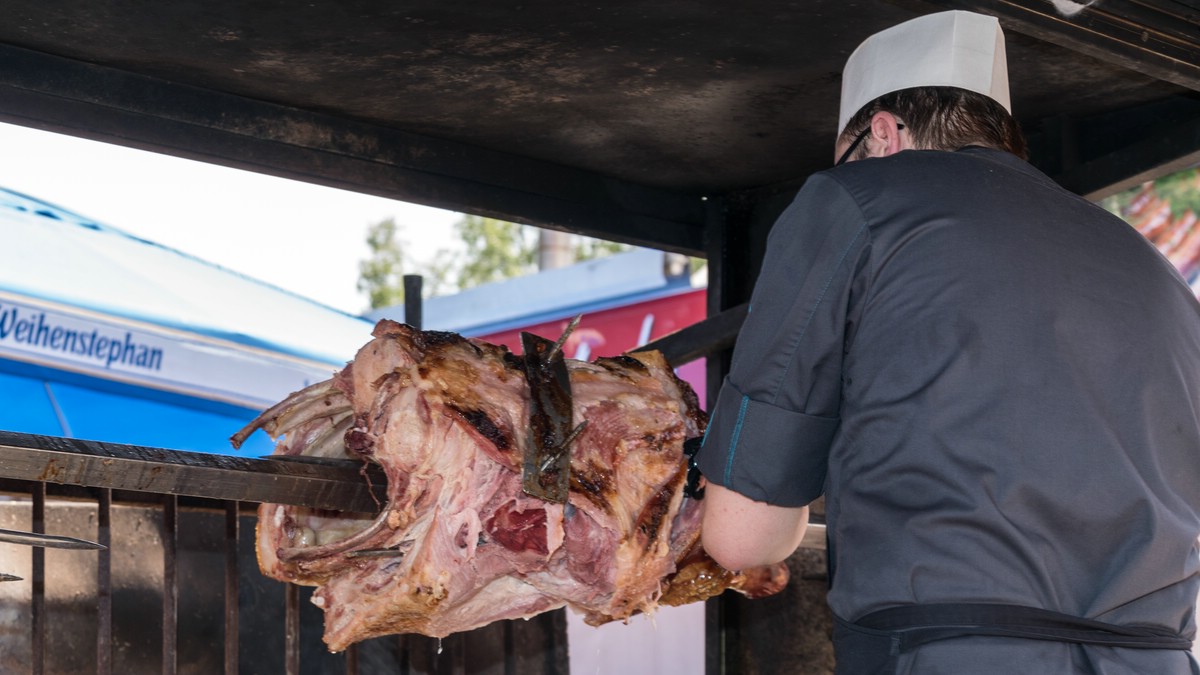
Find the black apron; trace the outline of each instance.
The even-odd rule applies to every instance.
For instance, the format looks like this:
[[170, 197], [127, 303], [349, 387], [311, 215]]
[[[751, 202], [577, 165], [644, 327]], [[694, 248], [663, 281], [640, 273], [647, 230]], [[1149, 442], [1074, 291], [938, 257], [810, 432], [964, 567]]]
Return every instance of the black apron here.
[[1121, 626], [1031, 607], [1013, 605], [952, 603], [901, 606], [874, 612], [852, 623], [835, 616], [834, 641], [836, 648], [838, 675], [889, 675], [895, 672], [900, 654], [934, 641], [967, 636], [994, 636], [1143, 649], [1191, 650], [1192, 641], [1174, 631], [1158, 626]]

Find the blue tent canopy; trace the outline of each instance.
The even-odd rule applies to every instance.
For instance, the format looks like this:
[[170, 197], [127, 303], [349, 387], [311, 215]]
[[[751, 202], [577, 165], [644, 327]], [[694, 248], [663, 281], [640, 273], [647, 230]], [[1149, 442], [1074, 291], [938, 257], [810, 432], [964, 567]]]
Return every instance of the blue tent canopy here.
[[[264, 409], [298, 389], [331, 376], [370, 338], [372, 323], [27, 196], [0, 188], [0, 313], [0, 429], [202, 452], [231, 453], [228, 437]], [[251, 456], [269, 453], [271, 442], [260, 431], [241, 451]]]

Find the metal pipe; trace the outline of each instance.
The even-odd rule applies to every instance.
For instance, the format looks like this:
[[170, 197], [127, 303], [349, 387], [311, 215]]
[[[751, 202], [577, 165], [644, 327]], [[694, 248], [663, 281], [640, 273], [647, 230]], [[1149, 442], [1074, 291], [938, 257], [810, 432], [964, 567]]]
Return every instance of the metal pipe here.
[[0, 529], [0, 543], [7, 543], [37, 547], [84, 550], [97, 550], [103, 548], [99, 543], [72, 537], [39, 533], [33, 533], [4, 529]]
[[299, 675], [300, 659], [299, 630], [299, 585], [288, 583], [285, 587], [285, 668], [286, 675]]
[[[45, 669], [46, 621], [45, 586], [45, 549], [35, 546], [32, 550], [32, 597], [31, 602], [32, 624], [32, 675], [42, 675]], [[45, 513], [46, 491], [44, 482], [39, 482], [34, 485], [32, 492], [32, 532], [39, 534], [45, 533]]]
[[423, 306], [422, 293], [423, 277], [419, 275], [403, 275], [405, 323], [417, 329], [422, 329], [423, 319]]
[[163, 586], [162, 609], [163, 616], [162, 627], [162, 675], [175, 675], [177, 670], [177, 614], [178, 588], [176, 576], [177, 570], [177, 562], [178, 498], [174, 495], [164, 496], [163, 520]]
[[412, 669], [411, 656], [412, 652], [411, 645], [412, 641], [410, 636], [406, 634], [396, 635], [396, 648], [397, 660], [399, 664], [399, 671], [397, 675], [411, 675]]
[[224, 644], [224, 675], [238, 675], [239, 604], [238, 563], [240, 526], [239, 505], [238, 501], [225, 501], [225, 589], [224, 593], [225, 609]]
[[97, 542], [104, 547], [97, 554], [97, 675], [112, 675], [113, 670], [112, 649], [112, 576], [111, 527], [112, 489], [102, 488], [99, 492], [97, 507]]

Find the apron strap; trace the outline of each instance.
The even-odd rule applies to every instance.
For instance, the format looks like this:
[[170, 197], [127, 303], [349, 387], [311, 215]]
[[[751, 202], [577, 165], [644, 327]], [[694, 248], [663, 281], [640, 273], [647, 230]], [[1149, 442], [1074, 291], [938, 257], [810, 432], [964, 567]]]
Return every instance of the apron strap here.
[[948, 603], [899, 606], [874, 612], [855, 621], [853, 625], [874, 630], [892, 632], [901, 652], [935, 641], [957, 637], [982, 635], [1044, 640], [1125, 648], [1191, 650], [1193, 641], [1176, 632], [1161, 626], [1145, 625], [1118, 625], [1027, 606], [992, 604]]

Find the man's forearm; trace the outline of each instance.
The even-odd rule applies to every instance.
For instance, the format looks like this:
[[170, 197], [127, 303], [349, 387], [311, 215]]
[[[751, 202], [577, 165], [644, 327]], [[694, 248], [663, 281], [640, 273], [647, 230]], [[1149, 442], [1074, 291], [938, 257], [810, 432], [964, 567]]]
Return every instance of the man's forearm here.
[[782, 507], [754, 501], [738, 493], [711, 483], [707, 486], [704, 500], [705, 510], [702, 528], [702, 541], [706, 552], [725, 568], [734, 571], [781, 561], [791, 555], [799, 545], [804, 535], [808, 519], [809, 507]]

